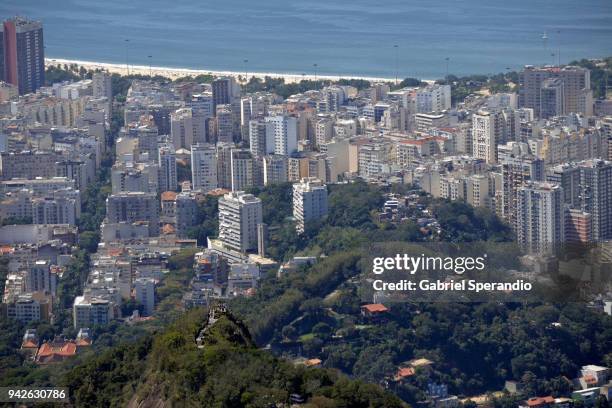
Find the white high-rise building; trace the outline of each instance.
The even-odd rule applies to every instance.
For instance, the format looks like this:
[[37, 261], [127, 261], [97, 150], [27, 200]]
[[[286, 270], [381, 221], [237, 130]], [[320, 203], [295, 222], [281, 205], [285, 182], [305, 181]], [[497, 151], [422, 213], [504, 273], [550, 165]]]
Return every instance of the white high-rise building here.
[[417, 113], [422, 113], [441, 112], [451, 108], [451, 89], [450, 85], [432, 84], [418, 90], [416, 94], [416, 103]]
[[292, 153], [297, 150], [297, 120], [293, 117], [280, 115], [276, 116], [266, 117], [266, 127], [267, 139], [273, 137], [274, 139], [274, 154], [289, 156]]
[[168, 191], [176, 191], [178, 186], [177, 174], [176, 155], [174, 146], [169, 144], [159, 145], [158, 157], [158, 161], [160, 173], [159, 182], [159, 187], [161, 192]]
[[519, 245], [528, 252], [541, 254], [550, 253], [559, 245], [563, 243], [565, 238], [564, 229], [565, 220], [564, 215], [563, 190], [558, 184], [538, 182], [530, 182], [518, 189], [517, 224], [516, 232]]
[[154, 313], [155, 301], [155, 280], [151, 278], [139, 278], [134, 281], [135, 300], [140, 304], [143, 305], [143, 314], [146, 316], [150, 316]]
[[303, 178], [300, 182], [293, 185], [293, 215], [296, 221], [296, 228], [299, 233], [303, 233], [306, 225], [309, 221], [318, 220], [326, 216], [328, 212], [327, 186], [319, 180], [315, 178]]
[[181, 148], [189, 149], [194, 142], [195, 137], [194, 136], [193, 113], [191, 108], [181, 108], [171, 114], [170, 122], [172, 143], [177, 150]]
[[472, 136], [473, 154], [475, 158], [483, 159], [489, 164], [497, 163], [497, 147], [502, 141], [502, 126], [500, 122], [500, 116], [496, 113], [482, 110], [472, 115]]
[[257, 225], [262, 222], [262, 205], [261, 200], [252, 195], [241, 191], [228, 193], [219, 199], [219, 239], [229, 248], [242, 252], [255, 249], [257, 248]]
[[217, 168], [217, 156], [215, 146], [208, 144], [196, 144], [191, 146], [191, 160], [192, 182], [192, 189], [206, 193], [218, 187]]

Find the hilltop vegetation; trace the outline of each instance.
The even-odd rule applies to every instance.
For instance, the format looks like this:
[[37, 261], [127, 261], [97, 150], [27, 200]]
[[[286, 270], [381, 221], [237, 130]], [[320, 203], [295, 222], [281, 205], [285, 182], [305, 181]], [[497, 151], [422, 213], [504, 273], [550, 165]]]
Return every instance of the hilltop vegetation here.
[[201, 349], [196, 346], [195, 340], [206, 319], [206, 310], [196, 309], [181, 318], [160, 334], [146, 337], [135, 344], [126, 344], [113, 348], [77, 367], [66, 376], [65, 383], [70, 389], [76, 406], [100, 407], [139, 406], [262, 407], [274, 404], [289, 402], [293, 393], [307, 400], [309, 407], [403, 407], [399, 399], [385, 392], [377, 386], [351, 380], [334, 371], [323, 369], [314, 369], [298, 366], [277, 358], [268, 352], [256, 349], [245, 326], [230, 314], [222, 315], [208, 330]]

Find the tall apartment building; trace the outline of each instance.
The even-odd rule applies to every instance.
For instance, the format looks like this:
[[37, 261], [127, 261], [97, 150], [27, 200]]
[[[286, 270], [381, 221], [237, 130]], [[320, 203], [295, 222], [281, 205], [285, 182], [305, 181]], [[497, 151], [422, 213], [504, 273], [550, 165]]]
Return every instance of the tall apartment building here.
[[257, 249], [257, 225], [262, 222], [262, 205], [261, 200], [250, 194], [240, 191], [228, 193], [219, 199], [219, 239], [227, 246], [232, 249], [242, 252]]
[[176, 150], [183, 148], [188, 150], [194, 142], [195, 137], [194, 136], [193, 113], [191, 108], [181, 108], [171, 114], [170, 124], [171, 130], [171, 140]]
[[55, 163], [62, 158], [61, 154], [53, 152], [31, 151], [17, 152], [19, 153], [7, 152], [0, 153], [0, 168], [3, 180], [10, 180], [14, 178], [33, 179], [37, 177], [50, 178], [55, 176]]
[[556, 166], [550, 169], [547, 175], [547, 180], [561, 184], [564, 192], [564, 202], [571, 208], [590, 214], [591, 220], [591, 233], [594, 241], [600, 241], [612, 239], [612, 162], [594, 159], [570, 164]]
[[174, 146], [170, 144], [164, 144], [159, 146], [158, 155], [158, 161], [160, 174], [159, 179], [159, 186], [160, 192], [169, 191], [176, 191], [178, 187], [176, 156]]
[[326, 117], [321, 117], [316, 121], [315, 128], [315, 141], [317, 146], [322, 146], [329, 142], [333, 138], [334, 134], [334, 120], [330, 117], [324, 116]]
[[50, 264], [48, 260], [38, 260], [28, 268], [26, 278], [26, 292], [46, 292], [52, 295], [55, 295], [56, 285], [56, 275], [51, 273]]
[[[563, 85], [563, 114], [570, 113], [579, 113], [592, 114], [593, 103], [592, 98], [592, 93], [590, 87], [590, 72], [588, 69], [574, 66], [566, 66], [562, 68], [556, 67], [542, 67], [526, 66], [519, 74], [519, 107], [533, 109], [535, 117], [542, 117], [542, 89], [550, 84], [547, 80], [553, 78], [559, 79]], [[546, 91], [543, 96], [549, 96]]]
[[228, 189], [232, 189], [232, 169], [231, 164], [232, 150], [235, 148], [233, 144], [227, 143], [217, 143], [215, 147], [217, 154], [217, 174], [218, 186], [219, 188]]
[[268, 155], [263, 157], [263, 184], [267, 186], [273, 184], [283, 183], [288, 181], [288, 161], [286, 156], [278, 155]]
[[139, 191], [146, 192], [157, 192], [157, 190], [150, 190], [150, 185], [148, 175], [140, 169], [132, 167], [127, 167], [123, 165], [114, 165], [111, 171], [111, 179], [112, 193], [114, 194], [122, 192], [127, 192], [131, 191], [135, 192]]
[[112, 94], [112, 84], [111, 75], [105, 72], [94, 72], [92, 78], [92, 94], [94, 98], [100, 98], [105, 97], [111, 99], [113, 95]]
[[212, 93], [208, 92], [209, 93], [204, 93], [192, 95], [191, 99], [186, 102], [186, 106], [192, 109], [192, 120], [194, 132], [194, 143], [204, 143], [210, 140], [207, 126], [208, 120], [214, 116]]
[[215, 79], [212, 83], [213, 108], [216, 112], [217, 105], [226, 105], [234, 103], [236, 99], [240, 98], [241, 90], [240, 86], [233, 77], [224, 77]]
[[563, 80], [559, 78], [548, 78], [542, 82], [540, 90], [540, 118], [547, 119], [556, 116], [561, 116], [566, 112], [564, 104], [565, 104], [564, 89], [565, 88]]
[[486, 163], [491, 164], [497, 163], [497, 146], [503, 142], [503, 132], [502, 119], [499, 113], [492, 111], [481, 110], [472, 115], [472, 135], [473, 157], [485, 160]]
[[465, 198], [467, 203], [475, 207], [482, 207], [489, 208], [491, 205], [490, 181], [488, 175], [476, 174], [467, 178], [466, 183], [466, 196]]
[[113, 194], [108, 197], [106, 201], [106, 212], [109, 223], [125, 223], [129, 224], [140, 223], [148, 223], [149, 236], [159, 236], [159, 209], [157, 197], [155, 193], [131, 192], [123, 192], [118, 194]]
[[530, 182], [518, 190], [517, 227], [516, 226], [517, 241], [522, 248], [531, 253], [543, 254], [550, 253], [565, 241], [565, 223], [563, 199], [563, 189], [558, 185], [550, 183]]
[[592, 225], [591, 214], [577, 209], [566, 208], [565, 217], [565, 241], [568, 243], [574, 243], [587, 244], [593, 242], [592, 229], [591, 230]]
[[612, 116], [604, 117], [600, 123], [600, 132], [602, 133], [602, 137], [607, 143], [607, 154], [605, 157], [607, 160], [612, 161]]
[[134, 128], [129, 128], [129, 136], [133, 137], [137, 139], [137, 153], [139, 160], [144, 160], [145, 154], [149, 160], [155, 160], [158, 155], [159, 129], [154, 124], [151, 115], [147, 123]]
[[513, 154], [504, 155], [500, 161], [501, 173], [501, 192], [502, 196], [501, 211], [501, 216], [514, 228], [516, 227], [517, 205], [517, 191], [529, 181], [544, 181], [545, 177], [544, 170], [544, 162], [540, 159], [535, 158], [526, 151], [520, 149]]
[[112, 112], [112, 103], [113, 99], [111, 74], [104, 72], [95, 72], [92, 77], [92, 93], [94, 98], [106, 98], [107, 102], [105, 108], [106, 119], [110, 121], [111, 116]]
[[249, 147], [254, 157], [260, 157], [274, 152], [274, 134], [267, 132], [267, 127], [266, 122], [262, 119], [253, 119], [248, 122], [249, 130]]
[[44, 85], [45, 79], [44, 54], [43, 29], [42, 23], [25, 19], [20, 16], [4, 21], [0, 31], [0, 79], [17, 87], [20, 95], [34, 92], [39, 88]]
[[52, 302], [51, 297], [36, 293], [26, 293], [9, 300], [8, 304], [0, 304], [6, 311], [6, 316], [8, 319], [17, 320], [25, 324], [40, 321], [49, 321], [52, 309]]
[[217, 154], [215, 146], [210, 144], [194, 144], [191, 148], [191, 161], [192, 183], [192, 189], [206, 193], [218, 187], [217, 168]]
[[73, 308], [73, 318], [74, 328], [76, 329], [107, 325], [112, 319], [114, 315], [113, 310], [113, 305], [109, 300], [93, 298], [86, 296], [77, 296], [74, 301]]
[[308, 222], [321, 219], [327, 215], [328, 211], [328, 207], [327, 186], [319, 180], [314, 178], [303, 178], [300, 182], [293, 185], [293, 215], [296, 221], [296, 229], [299, 233], [303, 233]]
[[[274, 154], [289, 156], [289, 155], [297, 150], [297, 122], [296, 118], [284, 115], [280, 115], [278, 116], [270, 116], [265, 118], [266, 124], [266, 130], [267, 138], [273, 138], [274, 142]], [[269, 146], [266, 151], [270, 152]]]
[[305, 177], [309, 177], [309, 158], [303, 155], [294, 155], [296, 156], [289, 157], [287, 161], [288, 167], [288, 181], [298, 181]]
[[389, 152], [385, 145], [378, 143], [369, 143], [358, 146], [358, 175], [366, 180], [375, 179], [378, 175], [389, 172]]
[[256, 177], [256, 171], [255, 160], [251, 153], [248, 149], [231, 149], [231, 191], [241, 191], [246, 189], [255, 185]]
[[451, 89], [450, 85], [431, 84], [416, 91], [416, 105], [417, 113], [422, 113], [441, 112], [451, 108]]
[[134, 286], [135, 298], [136, 302], [143, 306], [143, 312], [144, 316], [150, 316], [154, 313], [155, 303], [155, 280], [151, 278], [139, 278], [134, 281]]
[[233, 141], [234, 129], [234, 114], [232, 110], [232, 106], [228, 104], [221, 105], [216, 105], [216, 131], [217, 141], [222, 142], [230, 143]]
[[187, 238], [187, 234], [189, 229], [196, 225], [198, 213], [198, 205], [195, 196], [185, 192], [183, 192], [176, 195], [175, 208], [175, 219], [176, 233], [179, 238]]
[[79, 192], [73, 190], [71, 194], [67, 192], [63, 194], [60, 190], [52, 197], [40, 197], [32, 199], [32, 224], [61, 224], [76, 225], [80, 214], [80, 203]]

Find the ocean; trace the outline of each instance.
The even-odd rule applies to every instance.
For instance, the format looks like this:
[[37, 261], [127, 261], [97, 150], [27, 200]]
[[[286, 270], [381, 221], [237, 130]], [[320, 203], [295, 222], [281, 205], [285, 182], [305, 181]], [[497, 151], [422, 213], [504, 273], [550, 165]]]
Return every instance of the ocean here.
[[414, 77], [432, 79], [443, 77], [447, 71], [452, 74], [493, 73], [515, 70], [526, 64], [558, 63], [566, 63], [573, 59], [612, 56], [612, 0], [420, 0], [388, 0], [380, 2], [368, 0], [312, 0], [306, 1], [272, 0], [259, 1], [245, 0], [0, 0], [0, 18], [21, 15], [43, 21], [47, 57], [103, 62], [234, 71], [374, 76], [379, 77]]

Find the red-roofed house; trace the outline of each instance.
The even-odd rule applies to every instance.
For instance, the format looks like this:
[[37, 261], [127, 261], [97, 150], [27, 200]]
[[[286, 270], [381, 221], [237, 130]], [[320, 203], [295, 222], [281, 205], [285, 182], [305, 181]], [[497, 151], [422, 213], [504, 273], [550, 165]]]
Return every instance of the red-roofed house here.
[[172, 191], [166, 191], [161, 194], [161, 200], [164, 201], [176, 201], [177, 193]]
[[61, 337], [57, 337], [52, 341], [43, 343], [39, 349], [36, 358], [36, 363], [43, 365], [46, 364], [50, 364], [63, 361], [76, 355], [77, 351], [77, 346], [75, 342], [67, 341]]
[[314, 359], [309, 359], [304, 362], [304, 364], [308, 367], [317, 367], [321, 366], [322, 362], [321, 360], [317, 358], [312, 358]]
[[555, 401], [553, 397], [551, 396], [546, 396], [544, 397], [536, 397], [530, 398], [526, 401], [526, 405], [520, 405], [521, 407], [536, 408], [545, 408], [551, 406]]
[[367, 317], [375, 317], [380, 316], [385, 314], [389, 309], [382, 304], [369, 304], [361, 306], [361, 312], [362, 316]]
[[404, 368], [399, 368], [394, 378], [395, 381], [402, 381], [414, 375], [416, 373], [415, 372], [414, 368], [410, 367], [402, 367]]

